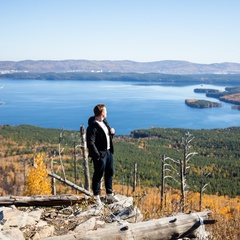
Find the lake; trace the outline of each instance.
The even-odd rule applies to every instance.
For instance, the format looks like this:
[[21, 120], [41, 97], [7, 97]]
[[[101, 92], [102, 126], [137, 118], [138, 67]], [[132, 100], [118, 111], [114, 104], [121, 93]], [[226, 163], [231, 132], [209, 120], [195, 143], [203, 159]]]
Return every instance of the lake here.
[[205, 94], [194, 93], [194, 88], [211, 88], [220, 90], [224, 90], [226, 86], [206, 85], [174, 86], [166, 86], [162, 85], [132, 82], [97, 81], [57, 80], [18, 80], [0, 79], [0, 125], [9, 124], [13, 126], [23, 124], [28, 124], [48, 128], [56, 128], [70, 130], [78, 130], [83, 123], [86, 128], [89, 116], [93, 115], [93, 109], [96, 104], [101, 103], [106, 104], [108, 112], [108, 120], [111, 126], [115, 128], [118, 135], [129, 134], [132, 130], [141, 129], [149, 129], [150, 127], [173, 128], [203, 129], [224, 128], [234, 126], [240, 126], [240, 112], [231, 108], [231, 104], [221, 102], [223, 107], [217, 108], [197, 109], [186, 106], [184, 101], [191, 98], [202, 99], [219, 102], [217, 99], [206, 98]]

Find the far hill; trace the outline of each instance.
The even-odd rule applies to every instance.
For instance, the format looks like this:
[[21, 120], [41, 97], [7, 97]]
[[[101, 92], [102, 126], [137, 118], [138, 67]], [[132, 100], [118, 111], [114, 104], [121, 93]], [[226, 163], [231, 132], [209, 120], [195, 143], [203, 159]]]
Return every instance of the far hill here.
[[99, 61], [93, 60], [38, 60], [26, 60], [22, 61], [0, 61], [0, 74], [19, 72], [38, 73], [45, 73], [52, 72], [56, 73], [73, 72], [107, 72], [130, 73], [151, 73], [174, 74], [240, 74], [240, 63], [232, 63], [228, 62], [222, 63], [202, 64], [185, 61], [167, 60], [151, 62], [138, 62], [126, 60], [118, 61], [103, 60]]

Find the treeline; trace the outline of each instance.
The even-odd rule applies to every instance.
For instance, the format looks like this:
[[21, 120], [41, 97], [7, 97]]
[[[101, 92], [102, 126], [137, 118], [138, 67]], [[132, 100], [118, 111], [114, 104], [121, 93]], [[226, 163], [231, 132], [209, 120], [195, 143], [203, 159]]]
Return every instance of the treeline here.
[[[240, 131], [240, 127], [230, 127], [232, 128], [207, 130], [173, 129], [153, 128], [149, 130], [137, 130], [132, 132], [133, 138], [146, 142], [146, 147], [150, 150], [151, 154], [148, 158], [151, 162], [147, 161], [149, 166], [157, 164], [157, 168], [161, 169], [160, 162], [160, 155], [164, 154], [165, 155], [172, 158], [179, 159], [183, 157], [183, 151], [181, 139], [185, 137], [186, 132], [190, 132], [194, 136], [194, 140], [191, 143], [191, 147], [192, 151], [199, 153], [193, 157], [190, 163], [189, 179], [188, 184], [190, 190], [199, 191], [200, 183], [202, 180], [204, 173], [209, 173], [208, 178], [203, 180], [210, 183], [205, 192], [209, 194], [214, 194], [234, 196], [240, 196], [240, 164], [239, 160], [240, 154], [239, 145], [240, 141], [239, 137]], [[174, 181], [170, 181], [169, 184], [177, 187]], [[156, 177], [153, 182], [160, 184]], [[157, 153], [152, 159], [151, 156], [155, 151]], [[151, 171], [155, 172], [153, 167]]]
[[162, 83], [174, 85], [178, 84], [182, 85], [185, 84], [213, 84], [236, 85], [240, 85], [240, 74], [195, 74], [177, 75], [173, 74], [151, 73], [134, 73], [112, 72], [66, 72], [62, 73], [52, 72], [43, 73], [23, 72], [16, 72], [18, 73], [4, 74], [0, 74], [0, 78], [9, 79], [25, 79], [48, 80], [81, 80], [85, 81], [89, 80], [96, 81], [102, 80], [111, 81], [134, 81], [143, 82]]
[[[163, 155], [170, 158], [177, 159], [183, 158], [184, 152], [182, 141], [188, 131], [194, 138], [191, 142], [191, 151], [198, 153], [189, 162], [190, 167], [187, 178], [188, 190], [199, 192], [201, 182], [209, 183], [204, 193], [210, 194], [227, 195], [231, 197], [240, 196], [240, 154], [239, 143], [240, 127], [225, 128], [227, 129], [199, 130], [166, 128], [155, 128], [138, 130], [132, 131], [131, 135], [127, 136], [115, 136], [114, 140], [115, 144], [115, 183], [120, 183], [124, 185], [132, 185], [133, 177], [134, 165], [137, 164], [137, 182], [138, 186], [159, 187], [161, 184], [161, 177], [162, 165], [161, 160]], [[54, 159], [55, 169], [60, 169], [59, 157], [63, 158], [62, 159], [67, 178], [74, 183], [74, 158], [77, 158], [77, 184], [82, 185], [84, 180], [81, 150], [79, 146], [80, 142], [80, 133], [75, 131], [67, 131], [59, 129], [46, 129], [27, 125], [13, 126], [6, 125], [0, 127], [0, 171], [2, 178], [0, 185], [0, 190], [1, 194], [20, 194], [23, 188], [25, 176], [24, 172], [27, 166], [32, 164], [32, 161], [37, 152], [41, 152], [45, 153], [46, 162], [49, 168]], [[166, 182], [169, 187], [179, 189], [179, 183], [168, 178]], [[89, 162], [90, 171], [92, 175], [92, 164]], [[16, 188], [10, 188], [13, 184]]]

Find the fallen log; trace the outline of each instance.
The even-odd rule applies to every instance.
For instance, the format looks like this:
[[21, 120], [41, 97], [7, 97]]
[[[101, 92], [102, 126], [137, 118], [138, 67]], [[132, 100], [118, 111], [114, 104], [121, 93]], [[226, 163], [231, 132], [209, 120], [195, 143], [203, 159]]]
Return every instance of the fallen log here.
[[0, 206], [7, 206], [11, 205], [20, 206], [50, 206], [69, 205], [73, 205], [77, 203], [80, 203], [86, 198], [82, 196], [68, 195], [55, 195], [51, 196], [47, 195], [42, 195], [44, 196], [10, 196], [0, 197]]
[[199, 239], [206, 239], [205, 233], [204, 224], [213, 224], [217, 221], [213, 220], [206, 220], [209, 216], [209, 212], [200, 212], [196, 213], [184, 214], [179, 214], [175, 216], [162, 218], [159, 219], [136, 223], [128, 223], [113, 227], [103, 228], [92, 231], [78, 233], [59, 236], [55, 236], [47, 238], [44, 238], [44, 240], [87, 240], [95, 239], [102, 240], [133, 240], [140, 239], [163, 240], [171, 240], [185, 238], [195, 238], [201, 234], [203, 235]]
[[89, 191], [75, 184], [68, 180], [62, 178], [56, 174], [54, 173], [48, 173], [49, 176], [54, 178], [60, 181], [73, 188], [89, 196], [90, 196], [94, 195]]

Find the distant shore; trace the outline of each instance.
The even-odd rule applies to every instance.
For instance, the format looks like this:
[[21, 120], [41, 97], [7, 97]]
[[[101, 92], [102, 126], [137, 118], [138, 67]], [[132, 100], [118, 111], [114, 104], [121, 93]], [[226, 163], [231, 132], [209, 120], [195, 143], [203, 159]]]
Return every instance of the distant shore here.
[[[208, 97], [215, 98], [219, 100], [227, 103], [231, 103], [237, 105], [236, 107], [232, 106], [232, 108], [240, 110], [240, 87], [227, 87], [226, 86], [225, 91], [221, 91], [214, 89], [208, 89], [200, 88], [194, 89], [194, 92], [197, 93], [206, 93], [207, 98]], [[206, 102], [204, 103], [202, 99], [201, 102], [197, 101], [193, 102], [194, 101], [188, 101], [185, 103], [193, 107], [198, 107], [199, 105], [207, 107], [219, 107], [218, 104], [217, 104], [213, 102]]]
[[95, 81], [111, 81], [118, 82], [116, 81], [127, 82], [138, 82], [143, 83], [164, 85], [177, 86], [182, 86], [200, 84], [200, 85], [209, 84], [225, 86], [240, 86], [240, 74], [184, 74], [180, 75], [174, 74], [150, 73], [122, 72], [43, 72], [45, 73], [37, 72], [16, 72], [14, 73], [0, 74], [0, 79], [7, 79], [30, 80], [62, 80]]

